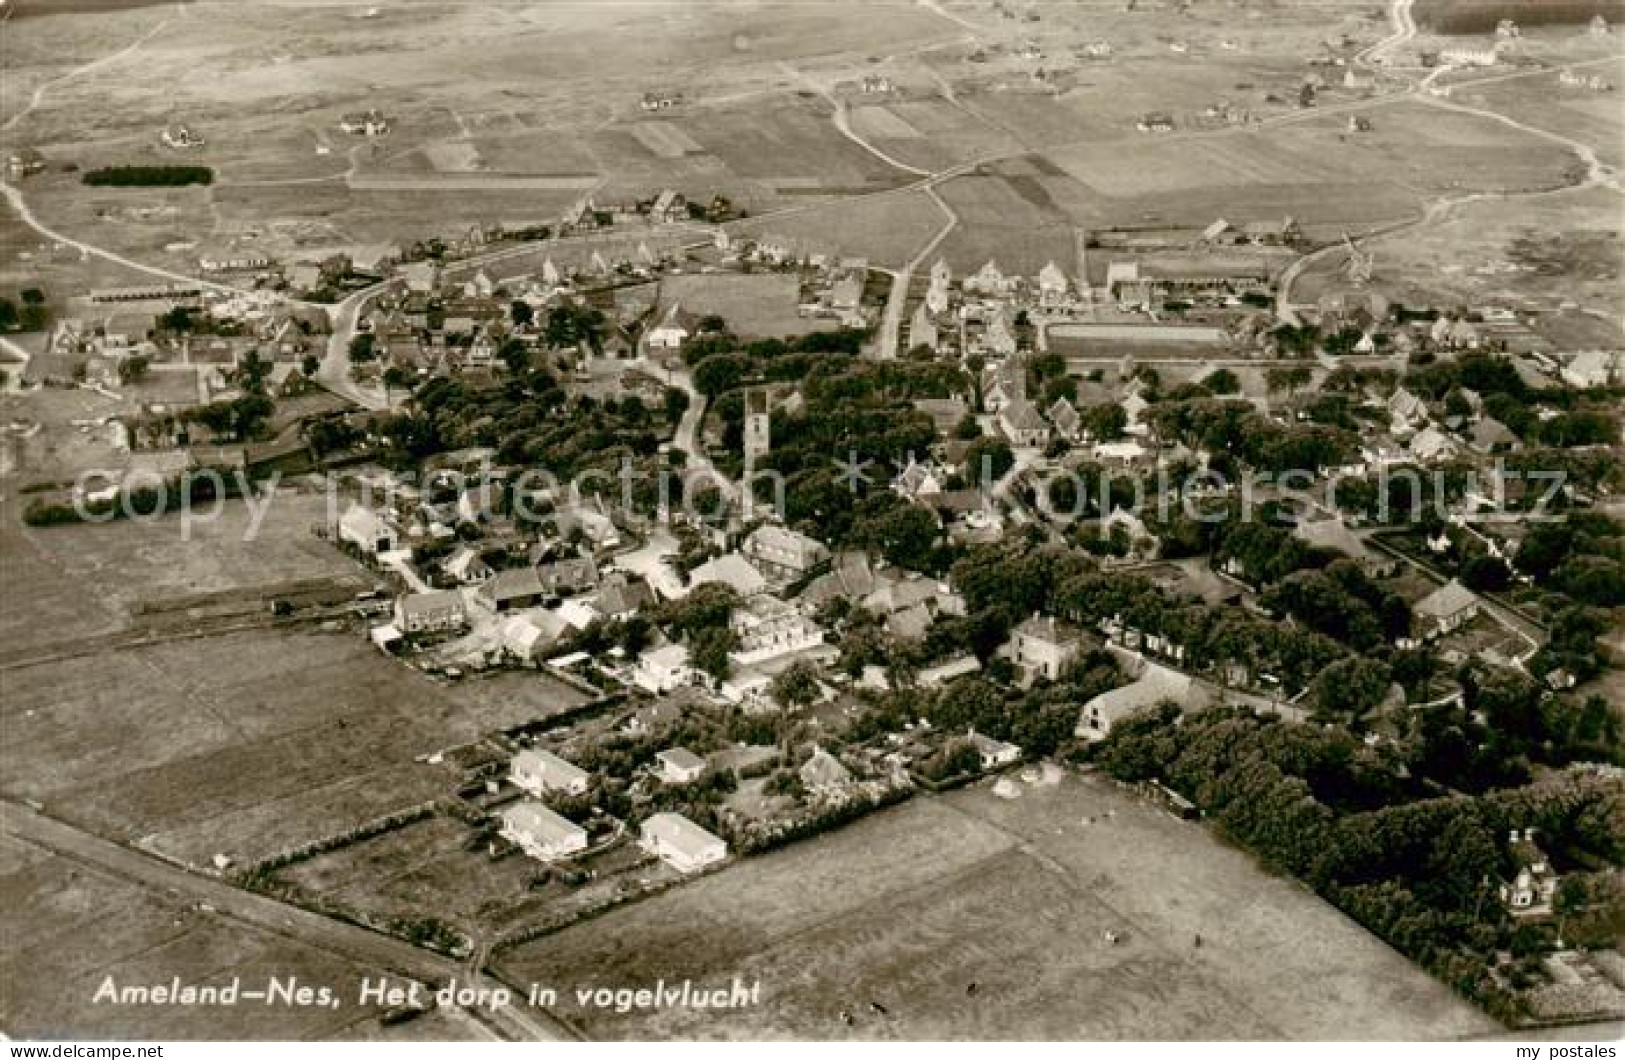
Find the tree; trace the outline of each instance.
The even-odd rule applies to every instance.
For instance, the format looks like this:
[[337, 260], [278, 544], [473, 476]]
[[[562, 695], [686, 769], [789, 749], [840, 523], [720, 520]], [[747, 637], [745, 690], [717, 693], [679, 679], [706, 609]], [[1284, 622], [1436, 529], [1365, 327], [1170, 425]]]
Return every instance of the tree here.
[[974, 441], [982, 436], [982, 428], [974, 415], [968, 413], [955, 425], [954, 436], [957, 440], [966, 441]]
[[737, 647], [737, 636], [727, 627], [711, 627], [702, 630], [693, 636], [690, 647], [691, 663], [698, 669], [719, 681], [726, 679], [731, 669], [730, 653]]
[[1266, 383], [1271, 393], [1284, 393], [1291, 395], [1311, 381], [1312, 377], [1312, 369], [1306, 366], [1270, 368], [1266, 373]]
[[0, 330], [7, 331], [16, 329], [19, 325], [19, 316], [17, 306], [8, 298], [0, 297]]
[[976, 483], [989, 485], [1003, 479], [1015, 465], [1014, 453], [1009, 444], [1001, 439], [983, 438], [974, 442], [967, 450], [963, 466], [966, 477]]
[[510, 304], [509, 308], [510, 318], [514, 326], [520, 328], [529, 327], [534, 321], [535, 314], [533, 308], [523, 300], [515, 299]]
[[771, 688], [772, 697], [781, 704], [790, 708], [800, 708], [809, 706], [817, 700], [821, 690], [816, 667], [805, 660], [799, 660], [774, 678]]
[[411, 386], [411, 375], [406, 369], [398, 365], [392, 365], [383, 373], [382, 382], [387, 396], [391, 390], [409, 390]]
[[1340, 660], [1325, 668], [1311, 685], [1307, 699], [1314, 709], [1324, 714], [1358, 717], [1382, 702], [1387, 693], [1392, 677], [1391, 671], [1387, 665], [1377, 660], [1358, 656]]
[[1240, 388], [1240, 381], [1234, 372], [1227, 368], [1220, 368], [1203, 378], [1202, 382], [1213, 395], [1227, 395], [1239, 393]]
[[375, 343], [375, 336], [369, 332], [364, 332], [353, 335], [348, 346], [348, 353], [351, 361], [357, 363], [370, 362], [376, 358]]
[[301, 360], [301, 370], [304, 375], [309, 378], [313, 378], [320, 369], [321, 361], [319, 357], [313, 353], [306, 353]]
[[690, 399], [687, 393], [679, 387], [669, 386], [665, 388], [663, 397], [665, 413], [667, 420], [674, 423], [680, 420], [690, 405]]
[[121, 385], [133, 385], [141, 383], [146, 378], [150, 364], [150, 359], [145, 356], [133, 356], [120, 361], [118, 367], [118, 375]]

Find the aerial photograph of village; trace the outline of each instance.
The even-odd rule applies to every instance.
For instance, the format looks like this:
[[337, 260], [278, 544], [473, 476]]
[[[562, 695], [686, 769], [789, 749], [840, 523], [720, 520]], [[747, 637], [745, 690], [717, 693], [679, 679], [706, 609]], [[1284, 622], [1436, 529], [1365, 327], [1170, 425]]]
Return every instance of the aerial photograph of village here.
[[1625, 0], [0, 0], [0, 1036], [9, 1042], [1068, 1041], [1444, 1042], [1617, 1041], [1625, 1016]]

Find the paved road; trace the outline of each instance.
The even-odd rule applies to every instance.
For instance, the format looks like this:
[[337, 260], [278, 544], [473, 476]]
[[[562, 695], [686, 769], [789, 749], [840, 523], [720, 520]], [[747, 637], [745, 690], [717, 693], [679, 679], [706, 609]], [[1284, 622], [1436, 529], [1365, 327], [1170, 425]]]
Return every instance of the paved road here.
[[[456, 960], [426, 951], [399, 940], [321, 916], [177, 867], [153, 856], [107, 841], [10, 801], [0, 802], [0, 831], [47, 849], [64, 857], [150, 889], [171, 892], [212, 908], [219, 915], [378, 970], [427, 981], [448, 982], [454, 975], [466, 983], [469, 970]], [[469, 1012], [507, 1039], [528, 1041], [567, 1040], [568, 1032], [536, 1012], [513, 1007], [494, 1014]], [[475, 985], [494, 989], [499, 984], [483, 974]]]
[[740, 495], [739, 486], [719, 471], [705, 452], [701, 439], [701, 431], [707, 407], [707, 398], [697, 390], [690, 372], [685, 368], [670, 368], [658, 367], [651, 364], [653, 371], [670, 385], [682, 390], [689, 397], [689, 404], [680, 420], [672, 441], [673, 448], [685, 453], [685, 481], [691, 472], [703, 471], [731, 502], [738, 502]]
[[319, 384], [330, 391], [362, 407], [376, 411], [389, 408], [389, 402], [384, 392], [376, 388], [362, 386], [351, 379], [349, 345], [355, 334], [360, 312], [367, 303], [398, 285], [399, 281], [387, 281], [353, 294], [329, 309], [330, 334], [325, 355], [315, 377]]

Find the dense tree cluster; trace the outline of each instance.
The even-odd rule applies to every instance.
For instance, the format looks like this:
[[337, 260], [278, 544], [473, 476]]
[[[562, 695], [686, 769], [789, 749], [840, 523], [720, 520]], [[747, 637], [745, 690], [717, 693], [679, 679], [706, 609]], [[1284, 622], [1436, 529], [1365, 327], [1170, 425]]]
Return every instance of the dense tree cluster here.
[[195, 184], [208, 185], [212, 183], [214, 175], [211, 168], [204, 166], [159, 166], [121, 165], [85, 171], [81, 179], [84, 184], [92, 186], [127, 187], [175, 187]]
[[1512, 1015], [1515, 1002], [1488, 972], [1495, 951], [1513, 948], [1518, 929], [1496, 899], [1495, 883], [1516, 870], [1501, 840], [1511, 828], [1536, 828], [1548, 853], [1561, 864], [1620, 861], [1625, 852], [1625, 784], [1588, 775], [1560, 776], [1544, 784], [1475, 796], [1425, 797], [1396, 765], [1339, 730], [1287, 725], [1231, 708], [1182, 718], [1170, 707], [1115, 727], [1099, 752], [1102, 765], [1123, 781], [1161, 780], [1193, 800], [1225, 833], [1270, 864], [1297, 877], [1423, 966], [1499, 1014]]

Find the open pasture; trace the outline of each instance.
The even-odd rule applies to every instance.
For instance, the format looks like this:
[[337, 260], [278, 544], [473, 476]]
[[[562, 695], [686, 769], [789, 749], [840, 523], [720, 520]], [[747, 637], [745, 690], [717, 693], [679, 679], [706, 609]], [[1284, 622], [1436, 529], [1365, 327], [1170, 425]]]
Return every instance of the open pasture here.
[[1060, 210], [1040, 179], [1025, 173], [985, 170], [946, 182], [938, 190], [959, 218], [959, 224], [941, 246], [941, 253], [957, 274], [973, 271], [992, 259], [1008, 274], [1034, 276], [1049, 260], [1068, 268], [1075, 256], [1075, 237], [1071, 218]]
[[[375, 1007], [354, 1004], [360, 979], [384, 971], [200, 908], [158, 888], [134, 883], [7, 833], [0, 838], [0, 934], [8, 941], [0, 962], [0, 1020], [11, 1038], [42, 1039], [171, 1040], [377, 1038], [424, 1040], [464, 1040], [480, 1036], [463, 1015], [439, 1010], [400, 1028], [381, 1027]], [[306, 984], [331, 986], [342, 998], [339, 1008], [272, 1006], [244, 1001], [233, 1007], [95, 1004], [90, 999], [109, 975], [119, 987], [167, 984], [176, 976], [185, 984], [221, 986], [240, 976], [243, 990], [259, 990], [270, 977], [297, 977]]]
[[947, 222], [947, 218], [924, 192], [907, 191], [797, 208], [773, 215], [747, 219], [729, 227], [732, 232], [744, 237], [783, 240], [809, 253], [820, 252], [842, 256], [866, 257], [872, 264], [893, 269], [909, 261]]
[[510, 981], [560, 984], [615, 983], [762, 981], [762, 1005], [733, 1011], [581, 1012], [560, 997], [564, 1015], [596, 1038], [1110, 1039], [1437, 1039], [1490, 1030], [1490, 1022], [1390, 949], [1295, 884], [1269, 876], [1195, 824], [1175, 820], [1101, 781], [1068, 777], [1055, 787], [1026, 787], [1019, 801], [996, 801], [982, 785], [941, 798], [920, 798], [833, 833], [768, 855], [517, 949], [501, 965]]
[[792, 274], [720, 274], [671, 276], [662, 280], [660, 296], [663, 305], [680, 303], [685, 311], [702, 315], [715, 314], [722, 317], [736, 334], [761, 337], [775, 337], [797, 335], [835, 328], [835, 321], [801, 317], [797, 311], [799, 300], [799, 278]]
[[141, 841], [199, 865], [218, 853], [249, 860], [331, 833], [445, 792], [451, 775], [412, 759], [583, 701], [581, 694], [539, 674], [525, 695], [465, 694], [462, 686], [439, 684], [380, 654], [358, 635], [249, 629], [201, 639], [183, 637], [112, 650], [91, 639], [131, 625], [136, 608], [210, 592], [262, 593], [308, 579], [366, 585], [359, 567], [308, 531], [325, 517], [322, 497], [278, 494], [257, 537], [245, 541], [246, 505], [227, 504], [221, 522], [197, 526], [191, 542], [181, 540], [177, 519], [4, 532], [0, 557], [19, 582], [0, 607], [0, 630], [8, 634], [0, 757], [5, 795], [36, 798], [67, 819], [128, 842]]

